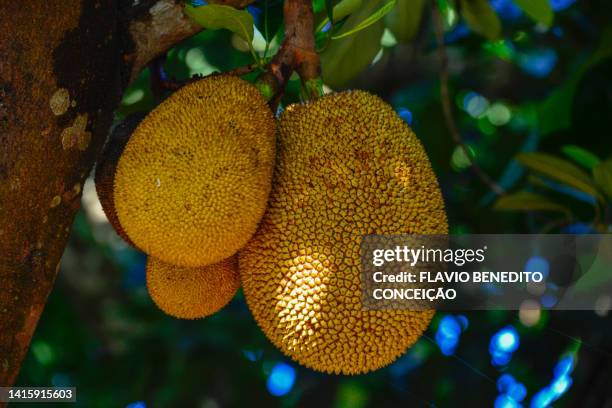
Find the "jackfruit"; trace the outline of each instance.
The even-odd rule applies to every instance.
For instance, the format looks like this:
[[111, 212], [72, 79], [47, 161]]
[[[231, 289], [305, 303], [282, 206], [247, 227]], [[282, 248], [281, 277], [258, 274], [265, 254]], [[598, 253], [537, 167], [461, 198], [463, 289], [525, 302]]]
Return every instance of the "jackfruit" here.
[[258, 231], [239, 255], [239, 267], [246, 301], [257, 322], [269, 339], [287, 355], [302, 364], [316, 370], [329, 373], [355, 374], [369, 372], [391, 363], [418, 339], [432, 319], [434, 311], [388, 310], [381, 311], [361, 310], [360, 243], [363, 234], [446, 234], [448, 228], [442, 195], [425, 151], [413, 132], [384, 101], [364, 91], [349, 91], [324, 96], [312, 102], [288, 107], [280, 119], [277, 165], [269, 206]]
[[196, 81], [178, 90], [145, 117], [132, 135], [120, 157], [115, 178], [114, 198], [119, 221], [132, 241], [145, 252], [156, 258], [175, 265], [196, 267], [215, 263], [231, 256], [249, 240], [264, 213], [270, 189], [274, 162], [276, 124], [265, 99], [254, 86], [236, 77], [218, 75]]
[[96, 165], [96, 168], [94, 180], [97, 194], [103, 210], [109, 222], [113, 227], [119, 236], [129, 244], [135, 246], [129, 237], [125, 232], [118, 219], [114, 202], [114, 182], [117, 164], [120, 157], [130, 136], [143, 118], [143, 114], [133, 114], [127, 118], [113, 129], [99, 161]]
[[239, 274], [237, 268], [237, 257], [233, 256], [215, 264], [194, 268], [181, 267], [169, 264], [152, 257], [147, 258], [146, 275], [147, 289], [154, 303], [163, 311], [169, 315], [183, 319], [196, 319], [212, 315], [228, 304], [237, 291], [240, 285]]

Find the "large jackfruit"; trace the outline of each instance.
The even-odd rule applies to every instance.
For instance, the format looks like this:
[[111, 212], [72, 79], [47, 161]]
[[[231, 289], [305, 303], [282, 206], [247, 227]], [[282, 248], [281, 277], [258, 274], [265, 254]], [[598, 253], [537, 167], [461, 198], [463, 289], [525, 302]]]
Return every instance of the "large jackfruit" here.
[[169, 315], [184, 319], [196, 319], [212, 315], [228, 304], [239, 288], [240, 282], [237, 266], [237, 257], [233, 256], [215, 264], [194, 268], [189, 268], [172, 265], [151, 257], [147, 258], [146, 276], [147, 288], [152, 299], [159, 308]]
[[246, 243], [255, 231], [258, 223], [264, 213], [270, 188], [273, 168], [276, 124], [264, 98], [254, 86], [238, 78], [230, 76], [213, 76], [189, 84], [173, 94], [155, 109], [141, 122], [128, 142], [119, 160], [115, 178], [114, 198], [119, 221], [132, 241], [145, 252], [168, 263], [184, 266], [203, 266], [228, 258]]
[[425, 151], [414, 134], [387, 104], [377, 97], [362, 91], [349, 91], [325, 96], [313, 102], [289, 107], [281, 117], [277, 167], [269, 207], [255, 236], [240, 253], [240, 274], [247, 303], [259, 325], [272, 342], [297, 362], [322, 372], [350, 374], [364, 373], [389, 364], [414, 343], [428, 326], [435, 311], [362, 311], [360, 277], [360, 239], [367, 234], [447, 234], [447, 221], [441, 192]]

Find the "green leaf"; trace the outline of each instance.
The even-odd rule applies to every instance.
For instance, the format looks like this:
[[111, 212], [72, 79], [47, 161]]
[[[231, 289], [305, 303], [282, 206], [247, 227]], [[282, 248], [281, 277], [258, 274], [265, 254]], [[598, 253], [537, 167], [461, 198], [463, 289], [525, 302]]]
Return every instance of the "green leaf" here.
[[612, 159], [608, 159], [593, 168], [593, 175], [595, 182], [608, 197], [612, 201]]
[[568, 208], [553, 201], [544, 196], [534, 193], [526, 191], [520, 191], [515, 193], [509, 194], [498, 198], [494, 205], [494, 210], [515, 211], [548, 211], [561, 212], [569, 216], [571, 213]]
[[334, 12], [334, 8], [343, 0], [325, 0], [325, 6], [328, 20], [333, 20]]
[[313, 0], [312, 3], [314, 13], [317, 14], [322, 11], [326, 8], [326, 0]]
[[332, 36], [332, 40], [337, 40], [354, 34], [365, 29], [379, 21], [382, 18], [395, 6], [396, 0], [390, 0], [368, 17], [354, 27], [342, 33], [335, 36]]
[[535, 21], [543, 24], [549, 27], [552, 25], [554, 17], [554, 13], [550, 5], [549, 0], [513, 0], [529, 17]]
[[201, 26], [208, 29], [227, 29], [244, 39], [249, 45], [253, 42], [254, 30], [253, 26], [254, 22], [252, 15], [247, 10], [238, 10], [232, 7], [223, 5], [214, 5], [214, 4], [197, 7], [197, 8], [187, 4], [185, 7], [185, 14]]
[[399, 0], [395, 5], [393, 9], [386, 17], [387, 26], [392, 33], [393, 33], [397, 40], [404, 43], [410, 41], [417, 34], [420, 24], [426, 0]]
[[600, 42], [597, 49], [585, 63], [581, 65], [565, 83], [550, 93], [548, 97], [538, 104], [536, 107], [538, 118], [538, 127], [543, 137], [562, 130], [567, 129], [571, 126], [573, 103], [574, 97], [581, 82], [586, 73], [592, 68], [601, 62], [606, 60], [612, 56], [612, 28], [606, 28], [600, 36]]
[[584, 192], [603, 201], [603, 198], [587, 173], [569, 161], [544, 153], [531, 152], [531, 153], [519, 153], [516, 158], [520, 164], [535, 172]]
[[333, 21], [337, 22], [341, 20], [345, 17], [351, 14], [361, 7], [363, 0], [343, 0], [333, 8]]
[[[328, 46], [320, 53], [322, 72], [324, 83], [332, 87], [338, 87], [346, 83], [367, 68], [381, 48], [380, 40], [384, 30], [384, 23], [379, 21], [353, 35], [329, 42]], [[369, 16], [380, 6], [382, 0], [366, 0], [363, 6], [347, 18], [339, 32], [341, 34], [352, 29]]]
[[590, 170], [592, 170], [596, 165], [600, 163], [600, 159], [595, 154], [590, 151], [575, 145], [566, 145], [562, 147], [563, 153], [577, 163]]
[[488, 0], [461, 0], [461, 12], [466, 23], [471, 30], [485, 37], [490, 40], [494, 40], [498, 39], [501, 33], [501, 23], [495, 11], [490, 5]]
[[538, 126], [543, 136], [561, 130], [569, 128], [571, 125], [573, 102], [574, 97], [582, 75], [572, 78], [552, 91], [548, 97], [536, 106], [538, 117]]
[[260, 18], [255, 23], [256, 27], [262, 34], [266, 41], [271, 42], [272, 40], [279, 31], [282, 25], [283, 19], [283, 6], [282, 2], [275, 2], [271, 0], [264, 1], [264, 12], [262, 16], [264, 18]]

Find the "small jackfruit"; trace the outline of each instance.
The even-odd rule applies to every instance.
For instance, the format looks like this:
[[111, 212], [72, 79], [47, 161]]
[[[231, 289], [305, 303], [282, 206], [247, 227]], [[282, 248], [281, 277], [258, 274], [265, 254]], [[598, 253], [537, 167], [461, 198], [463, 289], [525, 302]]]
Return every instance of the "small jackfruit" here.
[[196, 319], [212, 315], [228, 304], [237, 291], [240, 285], [239, 274], [237, 268], [237, 257], [233, 256], [225, 260], [211, 265], [194, 268], [181, 267], [169, 264], [152, 257], [147, 257], [146, 278], [148, 292], [156, 305], [167, 314], [182, 319]]
[[118, 219], [114, 202], [114, 182], [117, 164], [130, 136], [143, 118], [142, 114], [135, 114], [130, 116], [114, 128], [105, 147], [100, 159], [96, 165], [96, 170], [94, 179], [97, 194], [103, 210], [109, 222], [113, 227], [119, 236], [129, 244], [134, 246], [134, 244], [125, 232]]
[[289, 106], [280, 119], [278, 154], [275, 180], [268, 209], [256, 234], [239, 255], [239, 266], [245, 298], [257, 322], [269, 339], [286, 354], [305, 366], [328, 373], [358, 374], [377, 369], [392, 362], [417, 340], [430, 323], [434, 311], [385, 310], [381, 311], [361, 310], [360, 241], [365, 234], [446, 234], [448, 228], [442, 195], [426, 154], [417, 137], [388, 104], [377, 97], [362, 91], [350, 91], [324, 96], [308, 104]]
[[119, 220], [126, 233], [136, 245], [151, 256], [172, 264], [184, 266], [201, 266], [217, 262], [229, 257], [245, 244], [253, 234], [265, 210], [273, 173], [276, 125], [272, 114], [264, 98], [254, 86], [236, 77], [219, 75], [196, 81], [178, 90], [145, 117], [132, 135], [120, 157], [115, 177], [114, 201]]

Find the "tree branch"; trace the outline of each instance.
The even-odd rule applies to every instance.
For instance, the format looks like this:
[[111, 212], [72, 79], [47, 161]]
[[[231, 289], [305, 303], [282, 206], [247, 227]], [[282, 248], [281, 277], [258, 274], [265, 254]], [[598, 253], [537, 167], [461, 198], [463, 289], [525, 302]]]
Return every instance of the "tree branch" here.
[[273, 107], [277, 105], [286, 85], [294, 71], [299, 74], [311, 97], [317, 97], [313, 87], [308, 84], [312, 81], [317, 81], [320, 76], [320, 59], [315, 49], [314, 28], [314, 19], [311, 0], [285, 0], [284, 7], [285, 38], [279, 50], [270, 63], [267, 70], [258, 80], [259, 84], [269, 88], [274, 97], [271, 102]]
[[444, 33], [442, 21], [436, 0], [433, 0], [433, 17], [440, 61], [440, 95], [445, 121], [449, 131], [454, 141], [462, 150], [469, 161], [472, 169], [478, 178], [495, 193], [499, 195], [504, 195], [505, 191], [475, 162], [470, 152], [462, 138], [453, 116], [448, 85], [448, 56], [446, 50], [444, 39]]
[[[202, 27], [190, 20], [183, 12], [184, 2], [175, 0], [158, 0], [145, 10], [140, 11], [138, 15], [129, 18], [126, 29], [128, 33], [127, 37], [133, 42], [124, 56], [127, 62], [131, 67], [129, 75], [129, 82], [133, 81], [141, 70], [151, 61], [162, 55], [177, 43], [192, 36], [202, 30]], [[213, 0], [209, 2], [240, 8], [244, 8], [256, 0]]]

